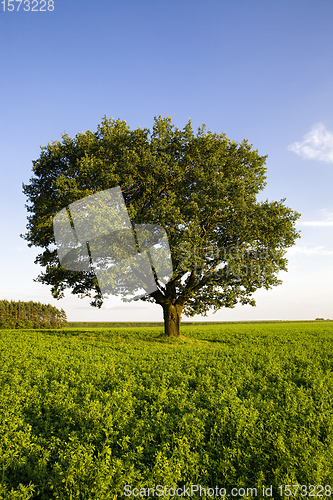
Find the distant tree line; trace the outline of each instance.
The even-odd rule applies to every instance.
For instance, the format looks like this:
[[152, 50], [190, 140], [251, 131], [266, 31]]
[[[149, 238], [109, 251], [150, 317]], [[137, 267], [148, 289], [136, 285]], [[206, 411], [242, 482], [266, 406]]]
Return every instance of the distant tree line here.
[[65, 311], [62, 309], [60, 310], [53, 306], [31, 301], [27, 302], [2, 300], [0, 303], [0, 328], [4, 329], [17, 328], [35, 329], [46, 328], [63, 328], [67, 323], [67, 319]]

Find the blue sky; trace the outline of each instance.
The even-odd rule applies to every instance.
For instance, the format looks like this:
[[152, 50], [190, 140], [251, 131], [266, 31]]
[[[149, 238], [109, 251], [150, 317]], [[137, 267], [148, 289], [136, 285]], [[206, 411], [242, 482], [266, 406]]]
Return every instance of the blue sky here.
[[288, 253], [288, 272], [279, 273], [283, 284], [269, 291], [259, 290], [254, 294], [258, 307], [238, 306], [234, 309], [224, 309], [206, 318], [195, 316], [194, 320], [244, 320], [333, 318], [333, 29], [333, 4], [331, 0], [245, 0], [100, 0], [95, 2], [54, 0], [54, 11], [36, 12], [28, 11], [29, 3], [14, 2], [14, 11], [9, 11], [7, 2], [0, 4], [0, 92], [1, 100], [0, 119], [1, 217], [0, 226], [2, 243], [0, 247], [1, 269], [0, 299], [35, 300], [65, 308], [69, 320], [102, 321], [162, 321], [161, 306], [143, 303], [127, 304], [116, 298], [109, 299], [100, 311], [89, 306], [89, 300], [82, 300], [67, 292], [65, 300], [53, 300], [48, 286], [32, 282], [41, 269], [33, 263], [39, 249], [29, 247], [18, 235], [25, 232], [27, 211], [21, 185], [28, 182], [32, 174], [32, 161], [39, 157], [40, 147], [60, 138], [64, 130], [71, 136], [86, 130], [95, 131], [104, 116], [125, 120], [131, 128], [153, 126], [154, 115], [171, 116], [173, 123], [182, 129], [190, 116], [194, 130], [204, 123], [214, 132], [225, 132], [230, 139], [240, 141], [246, 137], [261, 154], [267, 154], [267, 186], [258, 199], [279, 200], [286, 197], [286, 205], [303, 214], [297, 226], [303, 236]]

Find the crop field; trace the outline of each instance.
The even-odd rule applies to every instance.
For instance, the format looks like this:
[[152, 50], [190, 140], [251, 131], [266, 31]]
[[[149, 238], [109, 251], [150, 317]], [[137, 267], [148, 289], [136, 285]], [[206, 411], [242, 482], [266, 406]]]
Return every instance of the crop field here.
[[264, 498], [273, 498], [329, 498], [333, 486], [333, 321], [289, 322], [202, 324], [183, 324], [180, 339], [168, 339], [163, 336], [163, 326], [139, 326], [105, 325], [101, 328], [78, 324], [59, 330], [0, 330], [0, 363], [0, 499], [56, 499], [109, 500], [124, 498], [211, 498], [227, 495], [231, 498]]

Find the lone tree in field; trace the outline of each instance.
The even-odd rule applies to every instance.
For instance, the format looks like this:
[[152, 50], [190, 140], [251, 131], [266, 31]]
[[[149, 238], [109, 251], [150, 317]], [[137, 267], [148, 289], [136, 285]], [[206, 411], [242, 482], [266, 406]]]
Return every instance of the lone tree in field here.
[[181, 313], [191, 316], [226, 307], [232, 308], [238, 303], [256, 305], [251, 296], [259, 287], [270, 288], [281, 283], [277, 278], [278, 271], [286, 269], [287, 261], [284, 257], [287, 248], [292, 246], [299, 235], [295, 228], [295, 222], [301, 215], [284, 205], [285, 200], [257, 202], [256, 196], [266, 185], [266, 156], [260, 156], [246, 140], [238, 144], [229, 140], [225, 135], [207, 132], [204, 125], [194, 135], [190, 120], [182, 131], [173, 125], [170, 118], [155, 117], [152, 133], [147, 129], [130, 130], [125, 121], [109, 119], [105, 117], [96, 132], [78, 133], [74, 139], [64, 134], [61, 142], [55, 141], [42, 148], [39, 159], [33, 162], [33, 176], [23, 189], [28, 199], [28, 232], [23, 235], [30, 245], [45, 249], [34, 261], [47, 269], [35, 280], [52, 286], [52, 296], [62, 298], [67, 287], [81, 297], [92, 297], [91, 305], [101, 307], [103, 299], [96, 276], [92, 271], [72, 271], [62, 268], [54, 245], [53, 218], [56, 213], [78, 200], [97, 192], [120, 186], [132, 224], [156, 224], [166, 229], [173, 265], [173, 277], [165, 284], [156, 279], [157, 290], [140, 298], [163, 306], [165, 334], [176, 336], [180, 334]]

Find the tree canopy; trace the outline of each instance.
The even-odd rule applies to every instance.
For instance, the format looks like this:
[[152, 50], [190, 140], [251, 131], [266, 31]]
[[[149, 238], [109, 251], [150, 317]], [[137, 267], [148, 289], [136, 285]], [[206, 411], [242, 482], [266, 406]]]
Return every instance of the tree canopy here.
[[125, 121], [104, 118], [95, 132], [78, 133], [73, 139], [64, 133], [61, 141], [54, 141], [41, 149], [40, 157], [33, 163], [33, 176], [23, 188], [28, 200], [27, 210], [29, 211], [27, 231], [23, 236], [30, 246], [40, 247], [44, 250], [35, 261], [46, 269], [36, 280], [51, 286], [53, 297], [62, 298], [66, 288], [81, 297], [88, 296], [92, 298], [91, 304], [100, 307], [104, 300], [94, 271], [70, 271], [61, 267], [55, 244], [52, 219], [58, 212], [74, 202], [97, 192], [120, 186], [132, 224], [157, 224], [166, 230], [173, 264], [173, 275], [167, 283], [162, 283], [155, 275], [157, 290], [140, 298], [161, 305], [164, 313], [165, 330], [168, 335], [179, 335], [181, 315], [191, 316], [198, 314], [206, 315], [209, 310], [216, 311], [223, 307], [233, 307], [238, 303], [256, 305], [252, 295], [260, 287], [268, 289], [281, 283], [277, 276], [280, 270], [287, 270], [286, 249], [292, 246], [299, 235], [294, 225], [300, 214], [284, 205], [285, 199], [278, 201], [257, 201], [257, 195], [266, 185], [266, 156], [261, 156], [247, 140], [237, 143], [228, 139], [224, 133], [213, 133], [203, 125], [194, 135], [190, 119], [182, 130], [174, 126], [170, 118], [155, 117], [153, 131], [139, 128], [131, 130]]

